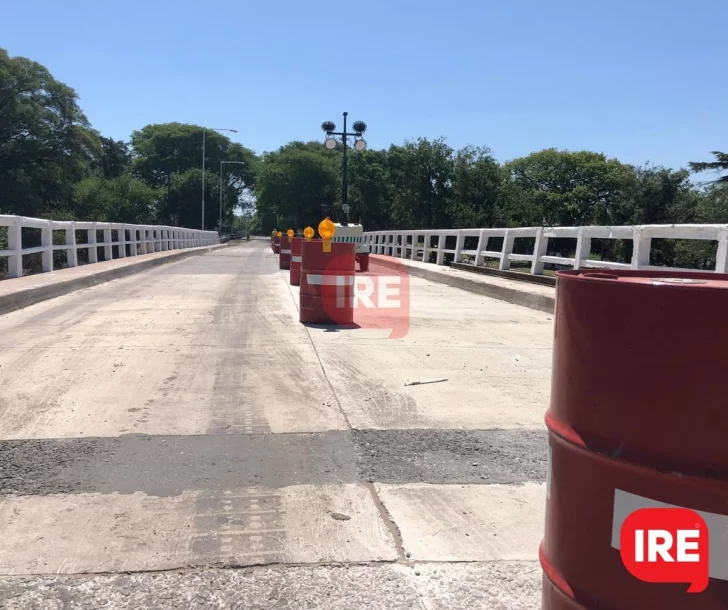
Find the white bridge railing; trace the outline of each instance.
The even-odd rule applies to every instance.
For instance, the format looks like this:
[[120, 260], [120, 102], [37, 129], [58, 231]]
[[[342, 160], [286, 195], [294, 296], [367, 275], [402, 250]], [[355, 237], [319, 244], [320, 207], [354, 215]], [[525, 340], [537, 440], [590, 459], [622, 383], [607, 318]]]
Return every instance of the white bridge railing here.
[[[715, 272], [728, 272], [728, 225], [697, 225], [594, 226], [572, 227], [546, 227], [397, 231], [377, 231], [365, 233], [365, 243], [371, 246], [372, 253], [428, 262], [430, 252], [437, 252], [436, 263], [442, 266], [446, 254], [453, 254], [455, 262], [463, 262], [463, 255], [474, 257], [474, 266], [483, 266], [485, 259], [497, 259], [499, 270], [509, 270], [512, 261], [522, 261], [531, 262], [531, 275], [542, 275], [546, 263], [568, 266], [578, 269], [587, 267], [592, 268], [633, 269], [667, 268], [650, 265], [651, 240], [657, 238], [718, 241]], [[591, 239], [614, 239], [631, 240], [633, 244], [631, 263], [623, 263], [600, 260], [590, 260]], [[576, 250], [573, 258], [547, 255], [548, 240], [555, 238], [576, 238]], [[533, 254], [513, 254], [515, 238], [535, 238]], [[491, 238], [503, 238], [502, 251], [488, 250], [488, 243]], [[478, 238], [476, 249], [464, 249], [465, 241], [467, 237]], [[446, 248], [446, 239], [455, 237], [455, 248]], [[436, 246], [432, 246], [432, 237], [438, 237]]]
[[[42, 253], [42, 271], [47, 272], [53, 271], [53, 251], [67, 251], [67, 267], [74, 267], [78, 265], [78, 250], [88, 250], [88, 263], [98, 263], [98, 247], [104, 247], [104, 260], [114, 259], [113, 248], [117, 247], [117, 258], [125, 258], [127, 254], [126, 246], [129, 245], [129, 256], [137, 256], [157, 252], [213, 245], [219, 243], [218, 232], [188, 229], [166, 226], [95, 222], [55, 221], [9, 215], [0, 215], [0, 227], [7, 227], [8, 250], [0, 249], [0, 258], [8, 257], [8, 278], [22, 277], [23, 271], [22, 256], [37, 253]], [[22, 228], [41, 229], [41, 246], [24, 248]], [[63, 244], [54, 244], [53, 231], [62, 231], [65, 235]], [[76, 233], [80, 231], [85, 231], [87, 235], [87, 243], [76, 243]], [[103, 240], [97, 240], [97, 231], [103, 231]], [[115, 231], [116, 239], [112, 240]]]

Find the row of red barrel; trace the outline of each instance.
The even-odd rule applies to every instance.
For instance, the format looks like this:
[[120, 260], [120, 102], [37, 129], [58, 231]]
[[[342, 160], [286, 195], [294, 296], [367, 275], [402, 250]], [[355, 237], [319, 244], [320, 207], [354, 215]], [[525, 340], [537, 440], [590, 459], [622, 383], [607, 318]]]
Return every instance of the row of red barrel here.
[[354, 320], [354, 310], [353, 303], [355, 279], [356, 247], [354, 243], [329, 242], [330, 248], [325, 251], [323, 239], [308, 239], [283, 235], [271, 237], [271, 247], [278, 256], [279, 270], [289, 270], [289, 280], [291, 285], [300, 286], [299, 297], [299, 318], [302, 323], [337, 325], [352, 325]]

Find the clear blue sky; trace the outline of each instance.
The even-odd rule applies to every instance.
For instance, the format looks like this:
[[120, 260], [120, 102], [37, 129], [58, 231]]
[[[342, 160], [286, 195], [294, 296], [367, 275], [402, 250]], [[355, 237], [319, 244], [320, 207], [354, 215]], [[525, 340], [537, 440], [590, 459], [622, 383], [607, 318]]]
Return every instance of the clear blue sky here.
[[164, 0], [124, 1], [37, 0], [33, 2], [5, 2], [0, 21], [0, 47], [45, 64], [55, 77], [77, 89], [81, 105], [95, 128], [110, 137], [127, 139], [132, 131], [149, 123], [176, 121], [239, 129], [235, 139], [258, 152], [274, 149], [290, 140], [321, 139], [320, 123], [329, 118], [340, 126], [342, 110], [369, 123], [368, 144], [378, 148], [422, 136], [445, 136], [451, 146], [485, 145], [502, 161], [547, 147], [597, 150], [628, 162], [683, 166], [687, 161], [709, 159], [709, 150], [728, 150], [728, 1], [616, 0], [607, 3], [584, 0], [448, 0], [368, 0], [357, 3], [314, 0], [269, 2]]

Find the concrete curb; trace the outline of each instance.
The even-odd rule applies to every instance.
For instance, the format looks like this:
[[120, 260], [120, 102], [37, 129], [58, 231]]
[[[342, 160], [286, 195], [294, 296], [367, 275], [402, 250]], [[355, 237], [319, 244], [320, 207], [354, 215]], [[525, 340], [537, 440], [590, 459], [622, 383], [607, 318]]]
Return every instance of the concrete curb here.
[[520, 290], [516, 287], [509, 287], [481, 282], [465, 277], [452, 275], [442, 271], [425, 269], [407, 264], [407, 261], [379, 255], [370, 255], [373, 261], [386, 267], [399, 270], [403, 264], [410, 275], [436, 282], [441, 283], [470, 292], [484, 295], [493, 298], [547, 313], [554, 313], [555, 305], [555, 297], [537, 294]]
[[450, 266], [451, 268], [472, 273], [495, 276], [516, 281], [548, 286], [555, 287], [556, 283], [556, 278], [552, 276], [540, 275], [534, 276], [526, 273], [522, 273], [511, 271], [503, 271], [496, 269], [481, 267], [476, 267], [472, 264], [458, 263], [453, 262]]
[[[229, 244], [221, 244], [177, 251], [166, 256], [149, 258], [141, 258], [130, 264], [110, 269], [100, 269], [96, 272], [80, 277], [74, 277], [69, 279], [57, 278], [64, 270], [60, 270], [52, 273], [53, 279], [58, 281], [44, 285], [22, 288], [17, 291], [6, 294], [0, 294], [0, 315], [24, 308], [37, 303], [137, 273], [165, 264], [177, 261], [192, 256], [204, 254], [222, 248], [226, 248]], [[44, 273], [36, 276], [25, 276], [30, 277], [44, 278], [50, 274]], [[106, 265], [102, 262], [93, 264], [93, 268]], [[15, 280], [5, 280], [2, 282], [12, 282]], [[121, 259], [114, 259], [111, 263]], [[76, 266], [73, 270], [80, 269]]]

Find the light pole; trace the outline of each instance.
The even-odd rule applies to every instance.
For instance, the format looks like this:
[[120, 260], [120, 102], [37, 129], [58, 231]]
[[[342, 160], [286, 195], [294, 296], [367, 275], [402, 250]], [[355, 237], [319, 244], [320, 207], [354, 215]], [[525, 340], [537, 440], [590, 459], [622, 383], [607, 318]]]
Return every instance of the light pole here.
[[[201, 220], [201, 230], [205, 230], [205, 158], [206, 136], [206, 132], [209, 128], [203, 128], [202, 164], [202, 200], [201, 211], [202, 215]], [[237, 133], [237, 129], [210, 128], [211, 131], [223, 131]]]
[[220, 178], [220, 198], [219, 221], [219, 231], [222, 232], [222, 223], [223, 201], [223, 166], [226, 164], [235, 164], [244, 165], [247, 163], [240, 161], [221, 161]]
[[[346, 210], [348, 206], [347, 201], [348, 189], [347, 170], [347, 138], [351, 136], [355, 137], [354, 149], [359, 152], [363, 152], [367, 147], [366, 142], [363, 138], [363, 133], [367, 130], [367, 125], [362, 121], [356, 121], [353, 125], [354, 132], [347, 132], [347, 120], [348, 112], [343, 112], [343, 118], [344, 124], [342, 132], [335, 132], [336, 127], [334, 123], [330, 121], [325, 121], [321, 126], [322, 130], [326, 133], [325, 145], [327, 149], [332, 150], [336, 148], [338, 141], [334, 136], [340, 136], [343, 144], [342, 188], [342, 207]], [[343, 226], [347, 222], [342, 222]]]

